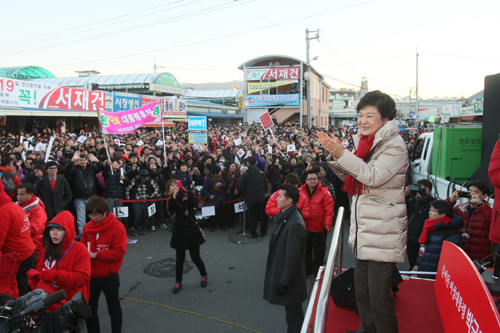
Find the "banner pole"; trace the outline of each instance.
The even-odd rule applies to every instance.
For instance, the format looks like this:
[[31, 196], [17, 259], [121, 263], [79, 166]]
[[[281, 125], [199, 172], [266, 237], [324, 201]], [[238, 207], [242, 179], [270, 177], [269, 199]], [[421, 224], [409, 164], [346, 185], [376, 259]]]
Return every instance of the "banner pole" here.
[[103, 137], [105, 145], [107, 155], [108, 159], [109, 163], [110, 162], [109, 166], [111, 171], [111, 174], [114, 175], [113, 169], [112, 168], [111, 161], [108, 148], [106, 138], [104, 133], [102, 133], [103, 135]]
[[160, 105], [161, 110], [162, 124], [162, 128], [163, 142], [164, 158], [164, 162], [166, 159], [166, 147], [165, 136], [164, 123], [163, 106], [164, 105]]

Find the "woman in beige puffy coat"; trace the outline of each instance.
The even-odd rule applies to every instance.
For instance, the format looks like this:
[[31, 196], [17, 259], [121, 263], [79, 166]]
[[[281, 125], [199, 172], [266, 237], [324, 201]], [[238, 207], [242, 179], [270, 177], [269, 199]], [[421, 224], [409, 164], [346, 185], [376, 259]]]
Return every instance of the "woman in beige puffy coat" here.
[[378, 90], [366, 94], [357, 105], [359, 132], [354, 138], [356, 152], [352, 153], [344, 148], [341, 142], [336, 138], [323, 133], [318, 134], [319, 140], [330, 153], [334, 160], [329, 162], [330, 167], [344, 182], [344, 189], [352, 198], [349, 244], [355, 255], [355, 283], [356, 299], [361, 321], [359, 330], [352, 332], [382, 332], [387, 333], [398, 332], [398, 327], [393, 297], [391, 289], [392, 273], [396, 269], [395, 262], [405, 262], [407, 238], [407, 215], [404, 192], [405, 176], [408, 165], [407, 151], [394, 118], [397, 114], [394, 99]]

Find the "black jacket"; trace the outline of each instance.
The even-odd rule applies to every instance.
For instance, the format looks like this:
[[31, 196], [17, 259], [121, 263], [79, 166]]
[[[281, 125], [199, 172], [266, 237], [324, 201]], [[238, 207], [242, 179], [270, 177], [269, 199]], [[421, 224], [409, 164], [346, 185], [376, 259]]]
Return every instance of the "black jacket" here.
[[240, 178], [238, 189], [238, 193], [242, 195], [245, 190], [245, 198], [247, 203], [254, 203], [261, 202], [265, 201], [265, 198], [268, 187], [268, 182], [264, 172], [254, 165], [250, 165], [248, 169]]
[[422, 233], [425, 222], [429, 217], [430, 203], [436, 199], [431, 196], [422, 197], [409, 195], [406, 199], [409, 225], [408, 226], [408, 243], [416, 245], [418, 243], [418, 239]]
[[69, 185], [67, 181], [64, 177], [58, 175], [55, 188], [55, 193], [52, 189], [48, 176], [45, 176], [38, 180], [36, 184], [36, 196], [41, 199], [44, 204], [47, 215], [47, 221], [51, 221], [56, 215], [65, 210], [65, 207], [68, 205], [72, 198], [72, 193]]
[[105, 180], [105, 189], [107, 198], [125, 198], [125, 186], [129, 184], [129, 180], [126, 176], [122, 184], [120, 181], [120, 177], [121, 173], [119, 170], [112, 175], [109, 166], [108, 166], [103, 169], [102, 174]]
[[[186, 192], [178, 192], [176, 200], [169, 198], [167, 206], [170, 215], [175, 213], [176, 217], [176, 221], [173, 227], [173, 231], [171, 239], [170, 246], [175, 249], [188, 249], [197, 247], [204, 243], [205, 239], [204, 235], [199, 227], [195, 222], [196, 221], [195, 214], [195, 207], [197, 206], [198, 202], [191, 191], [187, 191], [187, 200], [184, 200]], [[186, 209], [188, 213], [186, 216]]]
[[89, 163], [84, 171], [81, 166], [70, 163], [66, 166], [66, 172], [75, 179], [75, 190], [73, 194], [75, 199], [81, 198], [82, 199], [87, 199], [95, 195], [96, 191], [96, 182], [97, 180], [95, 176], [98, 173], [102, 171], [102, 163], [98, 162], [100, 163], [95, 164]]

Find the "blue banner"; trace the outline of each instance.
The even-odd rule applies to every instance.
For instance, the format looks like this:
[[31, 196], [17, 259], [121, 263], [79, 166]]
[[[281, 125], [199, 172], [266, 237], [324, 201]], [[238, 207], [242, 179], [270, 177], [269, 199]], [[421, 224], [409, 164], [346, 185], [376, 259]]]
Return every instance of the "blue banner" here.
[[112, 100], [113, 104], [112, 111], [115, 112], [127, 111], [141, 107], [141, 94], [135, 94], [116, 92], [112, 92]]
[[188, 117], [188, 127], [189, 131], [194, 130], [207, 130], [207, 118], [204, 116], [192, 116]]

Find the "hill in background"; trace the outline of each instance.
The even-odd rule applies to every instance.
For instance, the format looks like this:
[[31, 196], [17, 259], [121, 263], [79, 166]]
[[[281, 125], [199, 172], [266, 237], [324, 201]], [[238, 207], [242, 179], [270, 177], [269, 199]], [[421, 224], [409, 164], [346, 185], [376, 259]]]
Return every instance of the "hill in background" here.
[[181, 83], [181, 87], [184, 88], [192, 88], [195, 90], [233, 90], [233, 88], [239, 89], [243, 89], [243, 82], [241, 81], [236, 80], [234, 81], [219, 83], [201, 83], [197, 84], [193, 83]]

